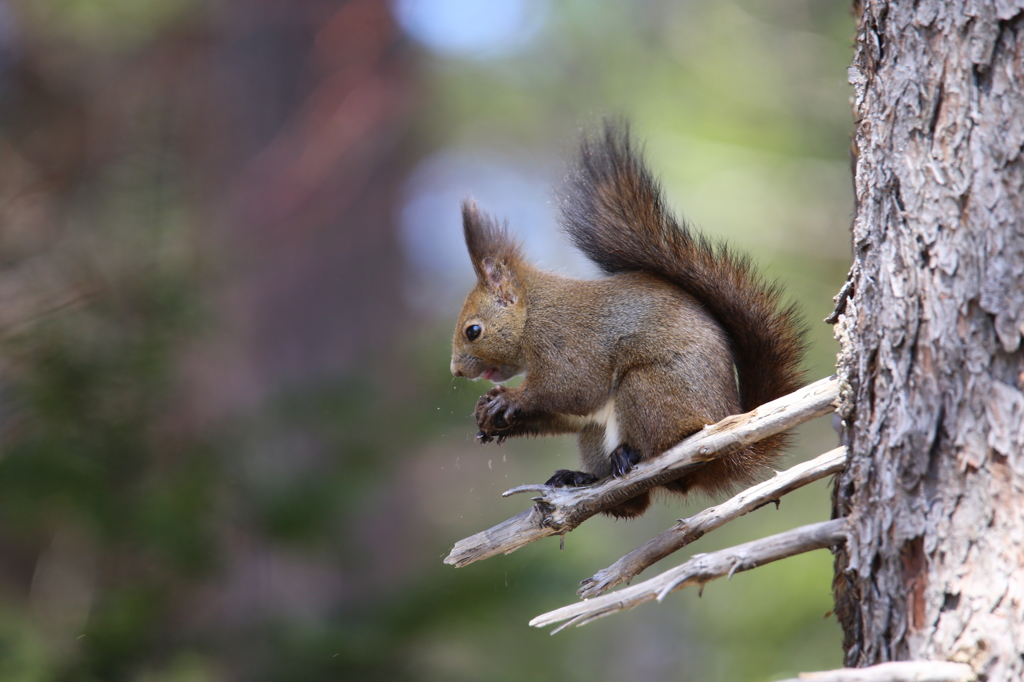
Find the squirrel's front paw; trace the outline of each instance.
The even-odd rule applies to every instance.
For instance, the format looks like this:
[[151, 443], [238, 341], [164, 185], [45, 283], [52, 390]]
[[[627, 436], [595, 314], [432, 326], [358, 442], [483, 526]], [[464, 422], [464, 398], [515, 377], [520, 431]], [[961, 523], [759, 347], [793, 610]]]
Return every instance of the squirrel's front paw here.
[[474, 414], [480, 429], [476, 439], [485, 444], [496, 439], [500, 444], [511, 434], [513, 421], [518, 410], [511, 402], [506, 394], [508, 390], [503, 386], [496, 386], [479, 398]]

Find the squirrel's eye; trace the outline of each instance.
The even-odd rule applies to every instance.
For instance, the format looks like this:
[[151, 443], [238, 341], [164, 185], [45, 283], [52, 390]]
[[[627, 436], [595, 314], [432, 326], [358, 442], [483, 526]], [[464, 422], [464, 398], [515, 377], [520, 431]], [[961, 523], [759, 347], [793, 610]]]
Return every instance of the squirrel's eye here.
[[474, 324], [467, 327], [465, 331], [466, 338], [471, 342], [476, 340], [480, 336], [482, 329], [480, 325]]

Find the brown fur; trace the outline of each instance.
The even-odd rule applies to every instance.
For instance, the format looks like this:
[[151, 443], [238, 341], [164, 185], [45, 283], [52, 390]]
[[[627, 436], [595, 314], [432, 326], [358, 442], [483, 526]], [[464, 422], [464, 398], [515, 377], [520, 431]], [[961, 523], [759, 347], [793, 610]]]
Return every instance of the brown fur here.
[[[764, 282], [748, 262], [676, 221], [664, 209], [660, 188], [645, 167], [624, 127], [606, 123], [602, 139], [583, 141], [580, 159], [561, 196], [562, 224], [569, 236], [609, 277], [596, 280], [576, 280], [538, 270], [526, 262], [505, 229], [468, 202], [462, 207], [466, 240], [478, 281], [462, 308], [453, 341], [452, 372], [457, 376], [503, 380], [524, 372], [524, 380], [515, 390], [498, 386], [480, 398], [476, 412], [482, 442], [522, 435], [577, 433], [583, 472], [558, 472], [551, 482], [576, 485], [624, 471], [637, 461], [649, 460], [704, 426], [795, 390], [801, 385], [800, 359], [804, 350], [803, 327], [794, 308], [781, 306], [778, 286]], [[709, 463], [664, 486], [668, 491], [685, 494], [695, 490], [713, 495], [758, 478], [787, 442], [782, 434]], [[646, 492], [608, 512], [625, 518], [641, 514], [650, 502]]]

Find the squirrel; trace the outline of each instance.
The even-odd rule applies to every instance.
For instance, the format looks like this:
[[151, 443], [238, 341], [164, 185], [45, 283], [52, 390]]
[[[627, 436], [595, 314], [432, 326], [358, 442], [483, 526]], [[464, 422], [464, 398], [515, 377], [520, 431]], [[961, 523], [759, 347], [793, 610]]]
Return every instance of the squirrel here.
[[[480, 398], [475, 409], [480, 443], [526, 435], [577, 434], [583, 471], [558, 470], [546, 483], [555, 486], [580, 486], [629, 472], [637, 462], [651, 459], [704, 427], [792, 392], [802, 385], [801, 360], [806, 349], [806, 329], [795, 304], [783, 305], [781, 287], [758, 274], [750, 260], [713, 241], [667, 212], [659, 183], [648, 170], [626, 124], [605, 121], [602, 135], [583, 137], [578, 161], [568, 174], [558, 198], [561, 226], [574, 244], [608, 276], [580, 281], [530, 266], [508, 229], [467, 200], [461, 205], [465, 240], [477, 279], [462, 308], [454, 334], [451, 369], [454, 376], [502, 382], [525, 372], [518, 388], [497, 385]], [[689, 470], [662, 486], [670, 492], [716, 495], [759, 479], [789, 442], [787, 434], [778, 434]], [[605, 511], [620, 518], [638, 517], [650, 504], [650, 490]]]

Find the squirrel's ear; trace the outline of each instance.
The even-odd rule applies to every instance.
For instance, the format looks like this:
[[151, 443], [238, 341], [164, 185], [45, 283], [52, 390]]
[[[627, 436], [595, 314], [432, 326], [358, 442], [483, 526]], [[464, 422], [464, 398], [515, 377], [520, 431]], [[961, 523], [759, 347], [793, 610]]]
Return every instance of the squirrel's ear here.
[[506, 306], [515, 304], [519, 298], [518, 292], [519, 284], [513, 272], [508, 268], [504, 262], [492, 257], [487, 257], [482, 262], [482, 269], [485, 276], [479, 280], [498, 300], [501, 305]]
[[468, 251], [479, 282], [499, 297], [503, 304], [508, 305], [519, 299], [516, 293], [518, 283], [515, 272], [522, 262], [522, 256], [518, 244], [511, 238], [505, 225], [499, 225], [496, 220], [478, 209], [474, 201], [465, 199], [462, 206], [464, 233]]

